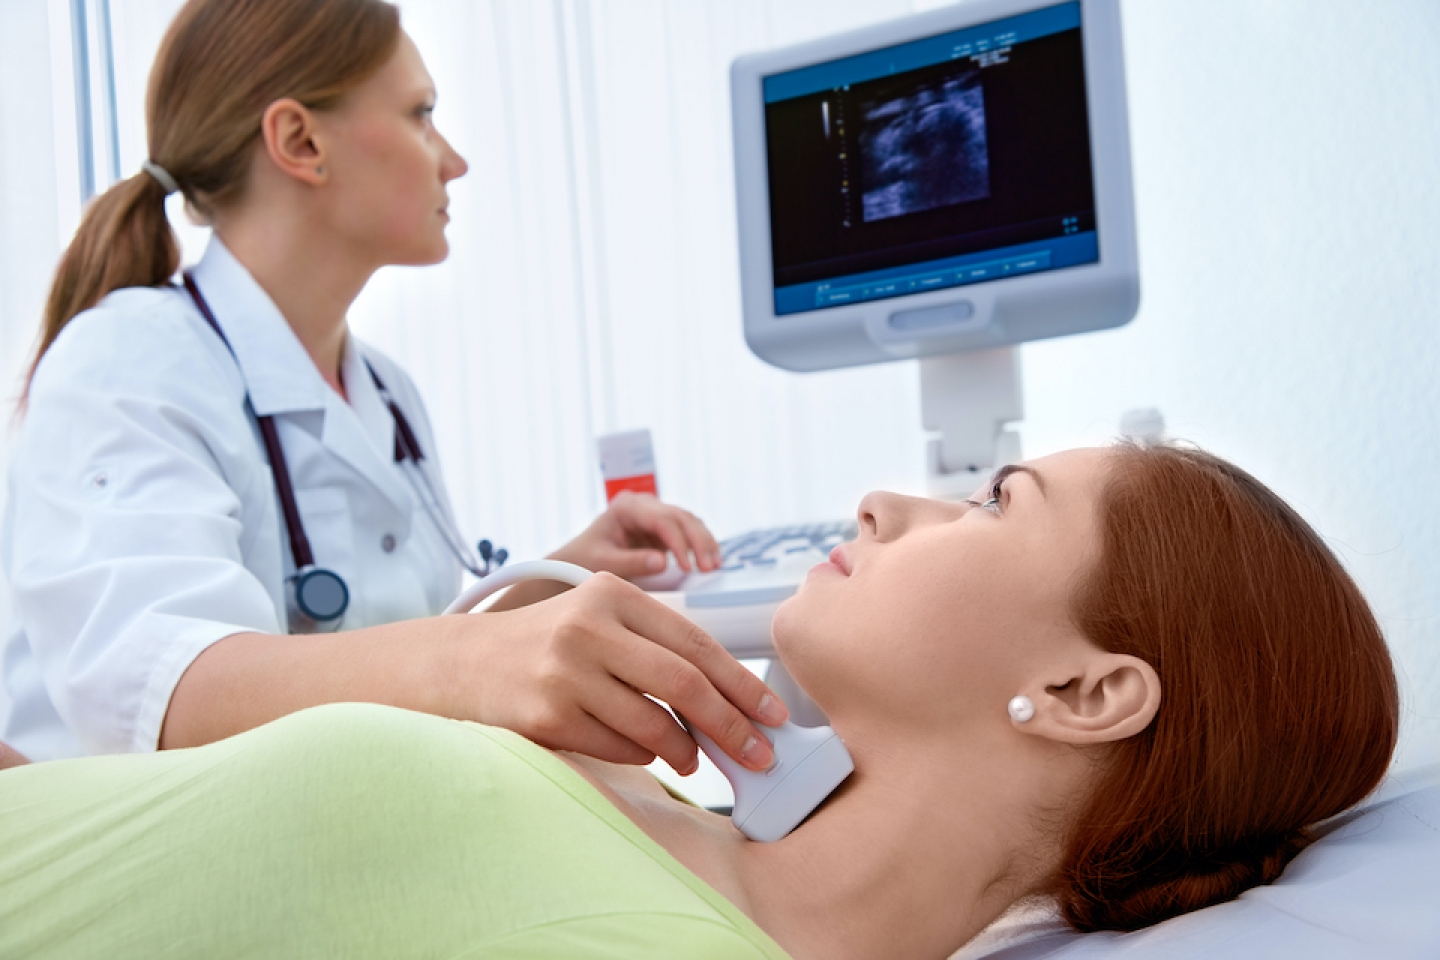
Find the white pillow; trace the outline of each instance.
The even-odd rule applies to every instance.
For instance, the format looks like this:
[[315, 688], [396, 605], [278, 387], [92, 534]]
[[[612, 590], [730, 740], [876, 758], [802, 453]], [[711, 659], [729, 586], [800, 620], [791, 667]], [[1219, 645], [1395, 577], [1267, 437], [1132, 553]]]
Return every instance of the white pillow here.
[[1268, 960], [1292, 956], [1309, 960], [1440, 959], [1440, 764], [1396, 774], [1387, 780], [1375, 797], [1361, 807], [1328, 821], [1317, 831], [1324, 836], [1298, 855], [1274, 884], [1252, 888], [1233, 901], [1202, 909], [1132, 933], [1075, 933], [1061, 922], [1053, 908], [1024, 907], [1007, 914], [951, 958], [960, 960], [1084, 960], [1119, 957], [1128, 960], [1179, 960], [1220, 957], [1224, 960]]

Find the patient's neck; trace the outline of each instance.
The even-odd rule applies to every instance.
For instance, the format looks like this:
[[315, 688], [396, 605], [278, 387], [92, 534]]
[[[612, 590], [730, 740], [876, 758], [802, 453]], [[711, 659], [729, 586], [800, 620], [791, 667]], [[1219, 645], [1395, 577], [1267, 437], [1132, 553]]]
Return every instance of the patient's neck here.
[[1036, 890], [1057, 861], [1058, 846], [1041, 838], [1036, 813], [1049, 791], [1066, 788], [1056, 771], [1000, 744], [977, 742], [958, 748], [951, 736], [948, 742], [909, 742], [900, 747], [881, 738], [848, 742], [858, 772], [813, 817], [785, 839], [774, 844], [738, 843], [730, 854], [745, 899], [742, 907], [795, 958], [947, 957], [1021, 897]]
[[846, 741], [857, 771], [813, 816], [782, 841], [766, 844], [748, 841], [726, 819], [674, 800], [644, 771], [565, 754], [560, 755], [676, 859], [736, 905], [797, 960], [864, 958], [946, 958], [1023, 896], [1036, 892], [1058, 864], [1059, 844], [1038, 826], [1063, 814], [1083, 781], [1087, 761], [1076, 752], [1054, 751], [1034, 738], [1016, 738], [993, 732], [958, 743], [953, 733], [927, 741], [912, 735], [848, 736]]

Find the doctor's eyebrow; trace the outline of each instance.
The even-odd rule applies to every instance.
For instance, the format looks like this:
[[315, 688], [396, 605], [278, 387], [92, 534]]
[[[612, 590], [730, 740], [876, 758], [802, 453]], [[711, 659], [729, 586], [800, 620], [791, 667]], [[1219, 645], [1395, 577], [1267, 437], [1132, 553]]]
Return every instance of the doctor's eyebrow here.
[[1023, 473], [1029, 475], [1034, 481], [1042, 496], [1048, 498], [1045, 480], [1038, 471], [1031, 467], [1019, 464], [1007, 464], [996, 471], [991, 480], [991, 487], [1002, 483], [1009, 477], [1017, 473]]

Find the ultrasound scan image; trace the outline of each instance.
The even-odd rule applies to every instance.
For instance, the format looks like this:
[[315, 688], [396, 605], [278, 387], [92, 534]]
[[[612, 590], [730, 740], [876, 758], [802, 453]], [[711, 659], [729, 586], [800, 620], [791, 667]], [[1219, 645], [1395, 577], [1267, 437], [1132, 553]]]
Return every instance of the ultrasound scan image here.
[[978, 71], [970, 68], [964, 75], [921, 81], [897, 96], [892, 86], [884, 95], [860, 104], [859, 152], [861, 156], [863, 220], [870, 222], [985, 198], [990, 195], [989, 167], [984, 99]]

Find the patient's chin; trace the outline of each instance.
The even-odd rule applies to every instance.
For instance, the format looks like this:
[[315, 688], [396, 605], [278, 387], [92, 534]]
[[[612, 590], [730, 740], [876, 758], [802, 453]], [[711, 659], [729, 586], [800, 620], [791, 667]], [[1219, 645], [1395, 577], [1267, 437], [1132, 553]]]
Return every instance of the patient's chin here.
[[801, 726], [817, 726], [827, 722], [826, 712], [810, 697], [814, 690], [826, 688], [828, 667], [833, 665], [833, 653], [828, 652], [805, 632], [803, 625], [782, 617], [788, 603], [777, 612], [772, 625], [772, 639], [778, 659], [765, 679], [791, 710], [792, 719]]
[[780, 604], [772, 618], [771, 629], [771, 639], [778, 656], [784, 661], [788, 650], [797, 643], [797, 635], [803, 633], [806, 618], [803, 613], [803, 601], [799, 592]]
[[834, 654], [825, 650], [825, 645], [816, 635], [814, 618], [806, 614], [798, 594], [781, 604], [772, 618], [771, 639], [778, 659], [798, 675], [804, 670], [808, 661]]

